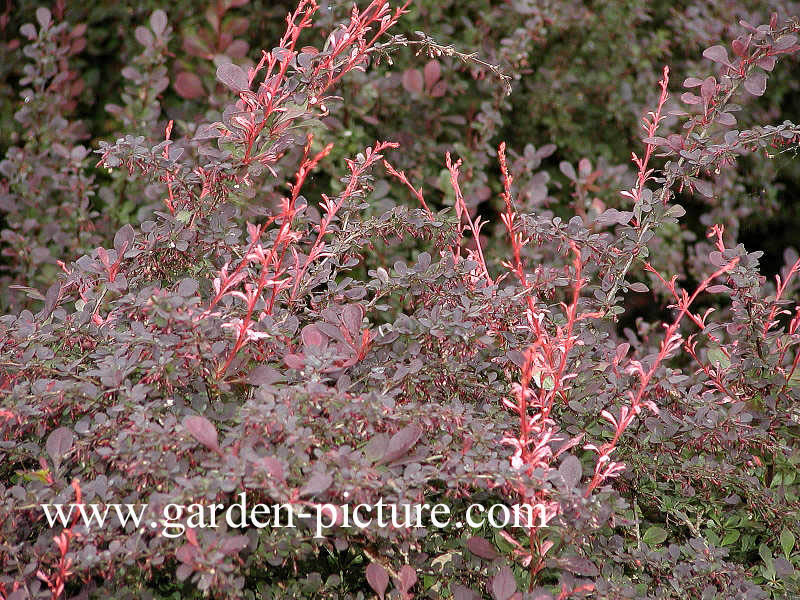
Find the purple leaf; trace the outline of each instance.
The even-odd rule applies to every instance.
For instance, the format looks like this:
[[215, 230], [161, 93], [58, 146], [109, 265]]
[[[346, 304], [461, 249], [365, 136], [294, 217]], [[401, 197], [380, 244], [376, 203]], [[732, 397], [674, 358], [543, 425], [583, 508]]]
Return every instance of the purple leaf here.
[[740, 57], [744, 56], [749, 45], [750, 41], [750, 36], [740, 36], [740, 37], [732, 41], [732, 49], [735, 54]]
[[127, 224], [117, 231], [114, 238], [114, 247], [120, 257], [123, 252], [131, 249], [135, 235], [134, 228], [129, 224]]
[[139, 25], [134, 31], [134, 35], [138, 42], [142, 45], [146, 47], [151, 47], [154, 42], [154, 37], [151, 31], [145, 27]]
[[388, 447], [389, 440], [389, 436], [383, 433], [376, 433], [364, 447], [364, 452], [367, 457], [374, 460], [380, 459], [385, 454]]
[[314, 473], [302, 488], [299, 493], [301, 497], [304, 496], [315, 496], [322, 493], [332, 485], [333, 479], [331, 475], [324, 473]]
[[735, 116], [728, 112], [722, 112], [717, 115], [716, 120], [719, 124], [723, 125], [730, 126], [736, 125], [737, 122]]
[[344, 307], [341, 314], [342, 322], [351, 334], [357, 335], [360, 333], [364, 310], [360, 304], [351, 304]]
[[301, 353], [296, 354], [288, 354], [284, 357], [284, 361], [287, 366], [293, 369], [302, 370], [305, 365], [305, 355]]
[[27, 23], [22, 25], [20, 29], [20, 33], [31, 41], [37, 37], [37, 32], [35, 26], [31, 23]]
[[167, 16], [165, 12], [160, 9], [156, 9], [152, 14], [150, 18], [150, 25], [153, 31], [156, 35], [160, 37], [163, 33], [167, 26]]
[[706, 197], [713, 197], [713, 187], [711, 183], [707, 181], [698, 179], [692, 178], [692, 183], [695, 189], [701, 194]]
[[221, 135], [219, 128], [222, 125], [219, 121], [214, 123], [201, 125], [197, 128], [196, 133], [193, 139], [197, 141], [204, 140], [219, 138]]
[[702, 103], [702, 98], [690, 92], [686, 92], [681, 95], [681, 101], [687, 104], [694, 105]]
[[309, 347], [317, 347], [324, 349], [328, 343], [328, 339], [315, 325], [311, 324], [304, 327], [301, 332], [302, 341], [304, 346]]
[[599, 575], [599, 570], [593, 562], [587, 559], [579, 557], [566, 557], [558, 559], [559, 566], [577, 575], [591, 577]]
[[225, 51], [226, 56], [237, 59], [244, 58], [247, 54], [249, 50], [249, 44], [243, 40], [239, 39], [235, 39]]
[[724, 285], [714, 285], [707, 288], [706, 287], [706, 291], [713, 294], [730, 292], [732, 290], [728, 286]]
[[176, 91], [180, 96], [186, 99], [194, 99], [203, 96], [205, 92], [201, 79], [196, 74], [184, 71], [178, 74], [173, 84]]
[[249, 538], [244, 535], [239, 535], [235, 536], [230, 536], [226, 538], [221, 547], [222, 554], [231, 555], [237, 553], [246, 548], [249, 542]]
[[135, 80], [141, 77], [141, 73], [134, 67], [126, 66], [120, 71], [121, 75], [127, 79]]
[[455, 584], [451, 589], [453, 596], [453, 600], [480, 600], [480, 595], [472, 590], [461, 585]]
[[408, 565], [404, 565], [400, 570], [398, 574], [399, 578], [399, 586], [404, 593], [409, 591], [414, 586], [417, 581], [417, 576], [414, 568]]
[[668, 145], [667, 139], [663, 137], [657, 136], [653, 136], [651, 137], [646, 137], [642, 139], [643, 143], [650, 145], [660, 146], [664, 146]]
[[559, 473], [565, 481], [567, 488], [571, 489], [576, 487], [580, 481], [582, 474], [582, 466], [580, 460], [573, 455], [567, 455], [561, 463], [558, 469]]
[[518, 351], [514, 350], [510, 350], [506, 352], [506, 358], [520, 368], [523, 368], [526, 362], [525, 355]]
[[721, 252], [716, 250], [709, 253], [709, 262], [716, 267], [720, 267], [727, 263]]
[[267, 365], [259, 365], [250, 372], [248, 379], [248, 383], [255, 385], [270, 385], [280, 380], [282, 375], [274, 368]]
[[45, 296], [45, 303], [41, 313], [46, 317], [50, 315], [54, 309], [60, 297], [61, 287], [60, 283], [56, 282], [49, 286]]
[[257, 463], [264, 467], [270, 476], [282, 482], [285, 481], [284, 467], [280, 460], [274, 457], [264, 457]]
[[197, 292], [199, 287], [198, 283], [195, 279], [187, 277], [181, 280], [178, 284], [177, 293], [184, 298], [193, 296]]
[[176, 570], [176, 577], [179, 582], [186, 580], [194, 571], [194, 567], [189, 564], [184, 563], [178, 566]]
[[439, 62], [435, 60], [431, 60], [424, 66], [424, 76], [426, 88], [430, 91], [440, 78], [441, 74], [441, 68]]
[[389, 577], [385, 569], [381, 566], [375, 563], [370, 563], [366, 569], [366, 578], [371, 588], [377, 593], [381, 600], [385, 599], [385, 594], [389, 581]]
[[240, 92], [249, 89], [248, 76], [240, 67], [232, 63], [224, 63], [219, 66], [216, 73], [217, 79], [234, 92]]
[[74, 436], [71, 430], [66, 427], [59, 427], [52, 432], [48, 437], [46, 443], [46, 451], [55, 464], [56, 468], [58, 468], [62, 460], [72, 447], [74, 440]]
[[539, 148], [535, 153], [536, 157], [541, 158], [539, 159], [548, 157], [554, 153], [557, 148], [555, 144], [547, 144]]
[[716, 91], [717, 85], [715, 77], [707, 77], [703, 82], [701, 86], [701, 96], [706, 99], [710, 99]]
[[614, 224], [626, 225], [634, 215], [631, 211], [618, 211], [617, 209], [611, 208], [596, 217], [595, 221], [597, 225], [602, 227]]
[[751, 94], [755, 96], [759, 96], [763, 95], [766, 89], [767, 79], [766, 74], [762, 71], [757, 71], [750, 75], [744, 82], [744, 88]]
[[706, 49], [703, 53], [703, 57], [707, 58], [715, 62], [730, 66], [727, 51], [725, 47], [721, 45], [715, 45]]
[[577, 179], [577, 176], [573, 166], [567, 161], [562, 161], [559, 165], [560, 171], [568, 178], [573, 181]]
[[695, 77], [689, 77], [684, 80], [683, 85], [684, 87], [689, 88], [699, 87], [704, 81], [700, 79]]
[[52, 16], [50, 10], [44, 7], [39, 7], [36, 11], [35, 15], [38, 22], [42, 28], [47, 28], [50, 24], [52, 20]]
[[509, 600], [513, 594], [517, 591], [517, 586], [512, 570], [507, 566], [503, 566], [498, 575], [492, 578], [492, 584], [491, 589], [493, 597], [497, 600]]
[[393, 435], [388, 444], [386, 452], [380, 462], [385, 463], [391, 462], [404, 455], [418, 441], [422, 434], [422, 429], [416, 425], [408, 425]]
[[775, 56], [766, 56], [759, 58], [756, 62], [756, 64], [763, 69], [770, 72], [774, 69], [777, 59]]
[[218, 434], [213, 424], [207, 418], [200, 416], [188, 416], [183, 419], [183, 425], [187, 430], [195, 439], [208, 448], [216, 451], [220, 451], [218, 443]]
[[630, 290], [639, 293], [645, 293], [649, 291], [649, 289], [647, 285], [641, 282], [636, 282], [629, 285]]
[[445, 95], [447, 91], [447, 85], [445, 81], [440, 80], [440, 81], [436, 83], [433, 87], [430, 92], [431, 97], [439, 98]]
[[774, 50], [785, 50], [795, 45], [798, 39], [796, 35], [792, 34], [787, 34], [782, 36], [776, 40], [774, 46], [773, 45]]
[[499, 554], [491, 543], [487, 540], [481, 537], [474, 536], [469, 538], [466, 545], [469, 551], [473, 554], [481, 558], [488, 560], [493, 560], [499, 556]]
[[422, 92], [424, 83], [423, 80], [423, 76], [418, 69], [407, 69], [403, 75], [402, 82], [405, 89], [409, 92], [418, 94]]

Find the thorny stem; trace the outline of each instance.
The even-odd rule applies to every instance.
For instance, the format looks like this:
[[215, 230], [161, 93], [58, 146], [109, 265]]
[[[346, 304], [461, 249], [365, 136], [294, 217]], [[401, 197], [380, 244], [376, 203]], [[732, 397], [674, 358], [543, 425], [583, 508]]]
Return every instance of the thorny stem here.
[[[456, 197], [456, 211], [460, 219], [465, 218], [467, 222], [467, 227], [473, 235], [479, 264], [489, 285], [493, 285], [494, 282], [489, 274], [488, 269], [483, 253], [480, 238], [480, 216], [474, 222], [470, 216], [469, 210], [464, 200], [462, 192], [458, 181], [459, 175], [459, 169], [462, 162], [460, 158], [453, 164], [449, 151], [446, 154], [446, 165], [450, 174], [450, 181]], [[456, 247], [456, 253], [460, 252], [460, 247]]]
[[[651, 178], [652, 170], [648, 170], [650, 159], [656, 144], [645, 142], [645, 156], [641, 160], [632, 152], [632, 159], [638, 168], [636, 185], [632, 191], [625, 194], [632, 198], [635, 204], [641, 202], [646, 183]], [[669, 81], [669, 66], [664, 66], [663, 75], [659, 83], [661, 91], [656, 110], [650, 113], [642, 119], [642, 124], [648, 138], [654, 137], [663, 118], [662, 111], [668, 96], [667, 88]], [[624, 279], [634, 260], [634, 253], [630, 253], [621, 273], [616, 277], [607, 297], [610, 303], [613, 303], [619, 286]], [[651, 224], [646, 222], [639, 230], [635, 247], [638, 248]], [[675, 181], [668, 180], [664, 185], [663, 190], [668, 190]], [[666, 191], [662, 191], [662, 200], [665, 196]]]
[[382, 49], [392, 46], [416, 46], [420, 48], [419, 52], [424, 52], [431, 58], [446, 56], [456, 58], [465, 64], [472, 64], [491, 73], [500, 80], [506, 95], [510, 95], [512, 91], [511, 83], [512, 77], [504, 72], [500, 67], [479, 58], [476, 53], [464, 53], [459, 51], [452, 45], [444, 45], [439, 43], [420, 30], [414, 32], [421, 40], [409, 40], [402, 35], [393, 36], [388, 42], [381, 45]]
[[[703, 125], [698, 136], [699, 140], [707, 138], [715, 119], [723, 110], [734, 94], [755, 68], [758, 59], [763, 57], [759, 50], [757, 52], [739, 65], [740, 72], [731, 78], [730, 86], [720, 100], [712, 102], [709, 108], [703, 115]], [[647, 164], [656, 144], [646, 143], [645, 160], [640, 164], [634, 154], [634, 160], [639, 168], [637, 182], [632, 195], [628, 193], [623, 194], [634, 199], [634, 204], [640, 201], [644, 186], [651, 177], [652, 171], [646, 172]], [[685, 157], [681, 156], [673, 167], [666, 174], [659, 193], [659, 200], [666, 205], [672, 187], [682, 175], [682, 168], [686, 161]], [[619, 287], [624, 280], [636, 257], [632, 252], [621, 271], [617, 276], [607, 296], [609, 303], [613, 303]], [[659, 82], [662, 92], [656, 112], [649, 114], [661, 120], [661, 112], [666, 96], [666, 86], [668, 82], [668, 69], [665, 65], [663, 79]], [[642, 224], [637, 237], [635, 247], [638, 248], [642, 243], [647, 231], [658, 224], [651, 221]], [[777, 36], [798, 30], [797, 21], [773, 33]], [[658, 122], [653, 129], [653, 120], [649, 121], [645, 119], [645, 129], [648, 133], [648, 137], [654, 137]], [[692, 123], [684, 139], [688, 140], [699, 122], [696, 118]], [[606, 310], [607, 315], [610, 310], [610, 305]], [[699, 165], [694, 172], [700, 171]]]
[[[598, 460], [593, 477], [584, 494], [587, 499], [592, 491], [607, 477], [601, 471], [601, 466], [608, 458], [624, 432], [646, 403], [643, 401], [651, 380], [667, 356], [676, 349], [676, 343], [680, 337], [677, 332], [683, 319], [689, 312], [689, 308], [700, 294], [709, 286], [712, 281], [721, 275], [730, 271], [738, 264], [740, 258], [736, 257], [705, 279], [690, 297], [684, 292], [682, 299], [678, 302], [679, 312], [675, 319], [667, 328], [658, 353], [650, 368], [646, 372], [638, 365], [640, 380], [638, 391], [632, 398], [631, 406], [621, 411], [619, 420], [610, 419], [615, 425], [615, 433], [613, 439], [598, 449]], [[652, 404], [651, 409], [656, 408]]]

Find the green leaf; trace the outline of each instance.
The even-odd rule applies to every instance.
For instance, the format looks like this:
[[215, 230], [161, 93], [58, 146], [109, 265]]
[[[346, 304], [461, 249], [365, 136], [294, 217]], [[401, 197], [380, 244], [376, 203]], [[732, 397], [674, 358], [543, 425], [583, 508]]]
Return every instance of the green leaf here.
[[758, 551], [759, 555], [767, 567], [767, 568], [771, 570], [773, 566], [773, 560], [772, 553], [770, 549], [766, 544], [763, 543], [759, 545]]
[[663, 543], [667, 538], [667, 532], [663, 528], [656, 526], [652, 526], [646, 530], [642, 538], [644, 542], [651, 546]]
[[708, 357], [709, 361], [713, 364], [719, 364], [723, 369], [727, 369], [731, 364], [730, 360], [722, 351], [719, 347], [713, 347], [708, 350]]
[[740, 533], [737, 529], [732, 529], [727, 532], [721, 541], [721, 545], [724, 546], [730, 545], [737, 541], [740, 537]]
[[533, 372], [533, 380], [537, 387], [544, 389], [548, 391], [553, 390], [555, 386], [554, 377], [547, 375], [542, 382], [541, 372]]
[[784, 555], [788, 558], [794, 547], [796, 539], [794, 534], [788, 529], [784, 528], [780, 535], [780, 544], [783, 551]]
[[787, 385], [790, 387], [800, 387], [800, 367], [793, 372], [791, 376], [787, 381]]

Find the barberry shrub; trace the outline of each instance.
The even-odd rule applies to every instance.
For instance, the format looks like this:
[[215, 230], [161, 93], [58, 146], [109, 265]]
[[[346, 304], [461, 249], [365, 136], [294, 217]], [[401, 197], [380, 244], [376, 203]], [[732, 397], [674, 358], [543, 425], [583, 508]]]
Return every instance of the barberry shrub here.
[[[161, 9], [134, 33], [144, 50], [126, 71], [122, 103], [106, 107], [123, 131], [97, 148], [97, 172], [89, 170], [89, 151], [65, 117], [80, 89], [67, 63], [84, 33], [41, 8], [25, 31], [29, 81], [17, 119], [31, 134], [1, 162], [9, 314], [0, 317], [2, 373], [0, 415], [0, 595], [5, 598], [367, 598], [788, 598], [800, 595], [797, 463], [800, 384], [800, 308], [796, 302], [800, 259], [787, 248], [787, 264], [773, 280], [759, 273], [760, 252], [746, 249], [723, 224], [711, 222], [682, 271], [670, 271], [669, 236], [683, 236], [681, 197], [722, 195], [742, 161], [795, 155], [800, 131], [790, 120], [750, 125], [742, 104], [763, 94], [780, 60], [799, 51], [797, 18], [755, 26], [744, 20], [731, 43], [718, 39], [703, 52], [704, 71], [675, 84], [667, 67], [653, 74], [653, 100], [615, 209], [592, 197], [601, 177], [588, 158], [560, 164], [573, 217], [558, 217], [531, 197], [548, 179], [516, 185], [515, 170], [531, 171], [556, 150], [546, 139], [513, 155], [503, 142], [495, 149], [498, 215], [491, 221], [475, 210], [468, 155], [420, 156], [448, 187], [446, 197], [431, 197], [409, 167], [416, 156], [393, 139], [381, 137], [339, 161], [335, 120], [350, 109], [344, 88], [412, 49], [428, 55], [418, 69], [401, 75], [408, 94], [437, 99], [447, 94], [444, 60], [461, 61], [495, 81], [499, 103], [511, 79], [499, 66], [428, 36], [396, 33], [409, 6], [378, 0], [352, 10], [315, 45], [317, 2], [304, 0], [288, 15], [278, 45], [253, 62], [226, 14], [241, 2], [220, 3], [206, 45], [214, 60], [214, 85], [179, 62], [174, 86], [191, 103], [209, 96], [197, 117], [162, 118], [161, 93], [168, 89], [171, 29]], [[288, 504], [297, 515], [325, 506], [325, 531], [298, 515], [298, 527], [233, 527], [198, 510], [139, 529], [111, 514], [103, 527], [88, 527], [77, 517], [51, 527], [41, 506], [64, 503], [147, 505], [153, 515], [170, 505], [231, 507], [245, 492], [248, 504]], [[530, 505], [536, 519], [505, 527], [344, 526], [341, 505], [445, 503], [458, 515], [472, 504]], [[630, 318], [631, 299], [645, 294], [664, 311], [652, 320]], [[326, 191], [314, 179], [322, 169], [339, 173]]]

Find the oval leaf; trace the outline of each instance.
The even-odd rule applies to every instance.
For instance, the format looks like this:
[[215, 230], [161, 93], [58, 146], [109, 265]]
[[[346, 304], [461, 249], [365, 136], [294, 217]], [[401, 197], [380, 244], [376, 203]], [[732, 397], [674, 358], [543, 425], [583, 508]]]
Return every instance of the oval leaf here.
[[642, 537], [644, 542], [651, 546], [660, 544], [664, 542], [667, 538], [667, 532], [663, 528], [656, 526], [652, 526], [647, 529]]
[[716, 121], [722, 125], [731, 126], [736, 125], [737, 121], [734, 115], [728, 112], [722, 112], [717, 115]]
[[795, 545], [796, 538], [794, 534], [788, 529], [784, 528], [780, 535], [780, 544], [785, 556], [788, 558], [792, 551]]
[[301, 332], [301, 336], [304, 346], [309, 347], [326, 347], [329, 339], [321, 332], [317, 326], [311, 324], [304, 327]]
[[52, 16], [50, 10], [44, 7], [39, 7], [36, 11], [35, 15], [38, 22], [43, 29], [48, 27], [52, 20]]
[[474, 536], [469, 538], [466, 544], [469, 551], [473, 554], [481, 558], [488, 560], [493, 560], [499, 556], [499, 554], [491, 543], [482, 537]]
[[749, 76], [744, 83], [744, 88], [751, 94], [755, 96], [759, 96], [763, 95], [766, 89], [767, 79], [766, 74], [761, 71], [757, 71]]
[[430, 91], [438, 81], [441, 75], [441, 67], [438, 61], [434, 59], [427, 63], [424, 68], [425, 87]]
[[74, 440], [74, 436], [71, 430], [66, 427], [59, 427], [48, 436], [46, 443], [46, 451], [55, 464], [56, 468], [60, 465], [61, 461], [72, 447]]
[[566, 161], [559, 162], [559, 168], [562, 173], [571, 180], [576, 180], [577, 176], [574, 168], [570, 163]]
[[217, 432], [213, 424], [207, 418], [200, 416], [189, 416], [183, 419], [183, 425], [192, 436], [203, 445], [213, 450], [219, 451], [218, 438]]
[[199, 288], [199, 284], [195, 279], [187, 277], [181, 280], [178, 285], [177, 291], [180, 296], [185, 297], [191, 297], [197, 292]]
[[512, 571], [508, 566], [503, 566], [499, 573], [492, 580], [492, 594], [495, 600], [509, 600], [518, 588]]
[[157, 36], [161, 36], [165, 30], [167, 26], [167, 16], [165, 12], [161, 9], [156, 9], [152, 14], [150, 18], [150, 26], [153, 31]]
[[580, 460], [573, 455], [568, 455], [561, 463], [558, 470], [565, 482], [567, 488], [572, 489], [576, 487], [580, 481], [582, 474], [582, 466]]
[[421, 436], [422, 432], [421, 428], [416, 425], [409, 425], [397, 432], [389, 441], [386, 452], [381, 461], [385, 463], [391, 462], [402, 456], [418, 441]]
[[417, 581], [417, 576], [414, 568], [409, 565], [404, 565], [400, 570], [398, 574], [399, 578], [399, 586], [404, 593], [409, 591], [414, 586]]
[[139, 25], [134, 31], [134, 35], [138, 42], [145, 47], [149, 47], [153, 45], [154, 41], [154, 37], [151, 31], [145, 27]]
[[300, 496], [314, 496], [320, 494], [329, 488], [333, 484], [333, 479], [331, 475], [324, 473], [314, 473], [299, 492]]
[[352, 304], [344, 307], [341, 314], [342, 322], [351, 334], [356, 334], [360, 331], [364, 312], [363, 307], [359, 304]]
[[407, 69], [403, 75], [402, 82], [405, 89], [409, 92], [420, 94], [423, 90], [423, 76], [418, 69]]
[[281, 374], [273, 367], [266, 365], [259, 365], [250, 372], [248, 379], [248, 383], [255, 385], [271, 385], [281, 379]]
[[193, 73], [187, 72], [184, 71], [178, 74], [174, 83], [174, 87], [178, 95], [186, 99], [194, 99], [203, 96], [205, 93], [201, 79]]
[[27, 23], [22, 25], [20, 29], [20, 33], [27, 38], [31, 40], [35, 39], [37, 36], [37, 32], [35, 26], [31, 23]]
[[371, 588], [377, 593], [381, 600], [385, 599], [385, 594], [389, 581], [389, 577], [385, 569], [381, 566], [371, 562], [366, 569], [366, 578]]
[[126, 251], [131, 249], [135, 235], [134, 228], [129, 224], [127, 224], [119, 229], [115, 235], [114, 240], [114, 249], [117, 251], [118, 255], [122, 255], [123, 249]]
[[728, 57], [726, 48], [721, 45], [715, 45], [706, 49], [703, 53], [703, 57], [707, 58], [715, 62], [720, 63], [725, 65], [729, 65]]
[[594, 577], [600, 574], [599, 570], [595, 564], [588, 559], [574, 556], [570, 557], [565, 557], [558, 560], [558, 565], [567, 570], [577, 575], [584, 576]]
[[480, 600], [480, 595], [470, 589], [457, 584], [450, 587], [453, 594], [453, 600]]
[[217, 79], [231, 90], [237, 93], [249, 89], [248, 77], [244, 71], [238, 66], [232, 63], [224, 63], [219, 66], [216, 73]]

